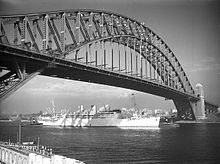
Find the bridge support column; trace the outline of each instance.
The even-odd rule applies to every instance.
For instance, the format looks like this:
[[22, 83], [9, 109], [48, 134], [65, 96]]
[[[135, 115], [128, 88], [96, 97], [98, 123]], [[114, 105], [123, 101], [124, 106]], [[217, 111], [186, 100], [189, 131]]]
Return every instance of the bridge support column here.
[[192, 105], [190, 101], [186, 99], [182, 100], [183, 99], [173, 99], [173, 101], [176, 107], [177, 111], [177, 118], [180, 120], [191, 120], [191, 121], [196, 119], [194, 113], [194, 111]]
[[[0, 80], [1, 80], [0, 82], [0, 86], [4, 86], [2, 88], [2, 92], [0, 92], [0, 102], [1, 102], [13, 93], [20, 88], [29, 81], [36, 76], [40, 74], [43, 70], [44, 69], [39, 69], [41, 70], [38, 70], [34, 72], [30, 73], [25, 76], [23, 75], [20, 77], [16, 78], [18, 79], [14, 79], [18, 81], [14, 82], [10, 80], [11, 76], [10, 75], [9, 78], [7, 73], [5, 77], [1, 77]], [[9, 81], [6, 83], [9, 83], [8, 86], [5, 86], [4, 81], [7, 80]], [[11, 74], [14, 75], [10, 72], [9, 71], [9, 75]], [[8, 77], [9, 79], [9, 80], [5, 78]]]
[[203, 88], [201, 84], [196, 84], [196, 94], [198, 98], [199, 96], [199, 101], [198, 101], [193, 105], [195, 105], [194, 110], [195, 115], [197, 120], [202, 119], [206, 119], [205, 110], [205, 106], [204, 93]]
[[196, 94], [199, 98], [199, 100], [197, 102], [186, 99], [182, 100], [183, 99], [173, 99], [173, 100], [178, 112], [178, 119], [183, 120], [194, 120], [199, 121], [197, 120], [202, 120], [206, 119], [205, 108], [204, 93], [203, 88], [201, 84], [197, 84], [196, 87]]

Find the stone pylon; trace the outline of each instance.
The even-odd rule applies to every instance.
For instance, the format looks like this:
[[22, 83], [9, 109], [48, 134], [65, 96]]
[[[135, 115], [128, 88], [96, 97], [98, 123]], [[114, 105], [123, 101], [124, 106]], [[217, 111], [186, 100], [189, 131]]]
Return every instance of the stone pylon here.
[[198, 101], [193, 105], [195, 105], [193, 109], [194, 111], [194, 113], [196, 120], [205, 119], [206, 119], [205, 108], [204, 92], [203, 87], [199, 82], [197, 85], [196, 83], [196, 88], [195, 93], [199, 99], [199, 101]]

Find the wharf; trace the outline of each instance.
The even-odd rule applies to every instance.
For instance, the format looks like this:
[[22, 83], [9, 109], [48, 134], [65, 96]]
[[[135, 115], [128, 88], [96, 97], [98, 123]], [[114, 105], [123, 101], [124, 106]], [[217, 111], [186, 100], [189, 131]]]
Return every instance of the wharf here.
[[220, 121], [216, 122], [218, 121], [205, 120], [191, 121], [184, 120], [180, 121], [176, 121], [175, 123], [178, 124], [220, 124]]
[[0, 142], [0, 164], [86, 164], [76, 159], [68, 158], [64, 156], [58, 155], [56, 155], [52, 153], [52, 149], [47, 149], [47, 148], [43, 146], [39, 147], [40, 146], [26, 145], [21, 145], [8, 142]]

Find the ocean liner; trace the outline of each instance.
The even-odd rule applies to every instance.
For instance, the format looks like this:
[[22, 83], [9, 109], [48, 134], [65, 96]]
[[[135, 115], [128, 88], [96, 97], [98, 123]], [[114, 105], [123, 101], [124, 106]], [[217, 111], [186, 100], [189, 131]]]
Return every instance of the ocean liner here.
[[123, 110], [117, 109], [113, 110], [107, 109], [105, 108], [101, 110], [97, 110], [94, 107], [90, 110], [85, 110], [81, 108], [80, 110], [76, 112], [71, 114], [69, 113], [64, 113], [54, 114], [53, 117], [40, 117], [38, 118], [38, 122], [44, 124], [42, 125], [55, 126], [63, 126], [82, 127], [159, 127], [160, 116], [150, 116], [144, 115], [144, 113], [139, 114], [126, 112]]

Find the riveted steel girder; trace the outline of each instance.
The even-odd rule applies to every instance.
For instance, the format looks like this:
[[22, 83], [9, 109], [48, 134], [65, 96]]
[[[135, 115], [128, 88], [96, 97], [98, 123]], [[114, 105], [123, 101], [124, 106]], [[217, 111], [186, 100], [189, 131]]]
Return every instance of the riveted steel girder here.
[[[112, 65], [109, 70], [123, 72], [121, 71], [130, 72], [131, 77], [135, 74], [135, 76], [141, 79], [147, 78], [147, 74], [150, 74], [150, 79], [156, 80], [156, 84], [165, 86], [195, 98], [196, 96], [187, 76], [180, 63], [174, 54], [162, 38], [161, 38], [152, 30], [143, 23], [138, 22], [138, 21], [120, 14], [98, 10], [64, 10], [62, 11], [58, 11], [37, 13], [20, 15], [4, 16], [0, 16], [0, 44], [11, 46], [20, 49], [27, 50], [31, 52], [53, 57], [53, 61], [57, 59], [62, 59], [68, 61], [82, 62], [85, 58], [85, 64], [88, 65], [94, 63], [98, 68], [107, 69], [106, 65]], [[85, 50], [84, 56], [78, 56], [85, 46], [90, 48]], [[89, 61], [89, 56], [92, 57], [91, 49], [94, 49], [94, 57], [93, 61]], [[111, 64], [107, 62], [107, 54], [111, 54]], [[118, 64], [119, 70], [115, 69], [115, 59], [119, 60]], [[97, 59], [100, 58], [103, 63], [99, 64]], [[145, 66], [145, 76], [142, 74]], [[119, 45], [117, 49], [115, 49], [115, 45]], [[124, 69], [120, 68], [124, 65]], [[100, 67], [102, 64], [105, 67]], [[129, 65], [130, 70], [127, 69]], [[144, 67], [143, 63], [146, 63]]]

